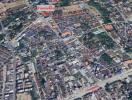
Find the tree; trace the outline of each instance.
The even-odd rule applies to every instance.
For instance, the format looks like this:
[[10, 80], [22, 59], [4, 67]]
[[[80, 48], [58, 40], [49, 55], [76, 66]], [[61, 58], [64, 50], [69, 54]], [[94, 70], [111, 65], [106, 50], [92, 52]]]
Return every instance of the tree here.
[[62, 0], [61, 5], [62, 6], [68, 6], [70, 4], [70, 0]]
[[5, 35], [4, 34], [0, 34], [0, 41], [2, 41], [4, 39]]
[[112, 59], [108, 54], [104, 53], [105, 54], [102, 54], [100, 58], [105, 61], [109, 64], [111, 64], [112, 60]]

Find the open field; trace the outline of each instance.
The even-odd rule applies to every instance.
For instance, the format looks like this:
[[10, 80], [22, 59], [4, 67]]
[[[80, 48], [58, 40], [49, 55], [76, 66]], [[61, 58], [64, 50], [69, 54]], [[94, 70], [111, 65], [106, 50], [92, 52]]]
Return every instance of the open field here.
[[21, 93], [17, 94], [17, 100], [32, 100], [30, 95], [26, 93]]
[[16, 2], [6, 3], [1, 3], [1, 6], [2, 4], [5, 10], [6, 8], [6, 10], [10, 8], [19, 7], [17, 6], [25, 5], [25, 0], [17, 0]]

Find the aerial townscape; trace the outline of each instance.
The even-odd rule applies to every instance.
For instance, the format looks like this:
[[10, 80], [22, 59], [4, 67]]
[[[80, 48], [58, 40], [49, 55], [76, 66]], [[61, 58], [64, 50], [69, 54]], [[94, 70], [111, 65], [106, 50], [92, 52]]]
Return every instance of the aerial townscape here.
[[132, 100], [132, 0], [0, 0], [0, 100]]

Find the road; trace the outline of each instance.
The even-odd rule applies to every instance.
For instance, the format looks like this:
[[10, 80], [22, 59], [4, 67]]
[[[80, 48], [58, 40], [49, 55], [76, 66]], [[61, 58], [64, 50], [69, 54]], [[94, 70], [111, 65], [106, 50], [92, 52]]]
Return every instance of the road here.
[[[14, 90], [13, 95], [13, 100], [16, 100], [16, 57], [14, 53], [13, 53], [12, 66], [13, 66], [14, 74], [14, 79], [12, 85], [13, 83], [13, 92]], [[13, 50], [13, 52], [14, 52], [14, 51]]]
[[28, 0], [25, 1], [25, 2], [28, 7], [36, 14], [38, 18], [29, 25], [23, 29], [20, 33], [16, 35], [14, 39], [13, 38], [12, 43], [15, 42], [19, 41], [25, 34], [23, 33], [29, 28], [33, 26], [31, 25], [33, 25], [40, 21], [44, 21], [44, 23], [47, 23], [45, 24], [50, 25], [48, 21], [50, 21], [46, 19], [41, 15], [35, 11], [34, 12], [33, 8], [31, 4], [29, 4]]
[[[113, 77], [102, 81], [98, 81], [95, 85], [95, 88], [93, 89], [98, 89], [98, 87], [103, 87], [103, 89], [106, 83], [110, 83], [114, 81], [123, 79], [129, 76], [130, 75], [132, 75], [132, 69], [130, 70], [124, 72], [124, 73], [117, 75], [113, 76]], [[93, 86], [91, 87], [87, 87], [89, 88], [84, 87], [86, 88], [79, 90], [77, 90], [71, 95], [66, 98], [63, 99], [66, 100], [72, 100], [76, 98], [80, 97], [89, 92], [90, 92]], [[44, 22], [46, 20], [47, 24], [51, 27], [52, 27], [50, 23], [49, 24], [49, 19], [45, 19], [43, 17]], [[59, 33], [57, 30], [53, 29], [53, 30], [59, 38], [59, 39], [63, 41], [58, 35]]]
[[3, 83], [2, 96], [2, 100], [4, 100], [5, 93], [5, 89], [6, 77], [6, 64], [5, 66], [3, 62]]
[[0, 23], [2, 30], [3, 34], [5, 34], [5, 32], [3, 24], [1, 20], [0, 19]]
[[[124, 20], [125, 24], [125, 26], [124, 37], [126, 38], [126, 42], [128, 40], [127, 33], [127, 26], [128, 20], [124, 14], [122, 10], [123, 9], [119, 9], [117, 4], [113, 4], [117, 11], [118, 11]], [[112, 0], [111, 0], [112, 2], [113, 3], [115, 2]]]
[[[95, 86], [95, 89], [98, 89], [98, 87], [104, 87], [106, 83], [110, 83], [117, 80], [126, 78], [128, 75], [132, 75], [132, 69], [130, 70], [129, 70], [119, 75], [113, 76], [113, 77], [102, 81], [98, 81]], [[82, 96], [87, 93], [91, 91], [91, 89], [94, 89], [92, 87], [88, 87], [88, 89], [86, 86], [85, 88], [80, 90], [76, 90], [73, 94], [64, 99], [65, 100], [71, 100]], [[39, 14], [37, 12], [38, 19], [41, 20], [51, 27], [53, 26], [49, 23], [50, 18], [49, 20], [49, 18], [45, 18]], [[27, 29], [31, 27], [33, 23], [31, 24], [27, 27], [21, 32], [16, 36], [14, 40], [17, 40], [18, 38], [23, 36], [23, 32]], [[60, 33], [56, 30], [54, 28], [53, 30], [59, 38], [59, 39], [63, 41], [59, 36], [58, 34]], [[28, 4], [30, 7], [32, 6]]]
[[[16, 100], [16, 68], [15, 55], [14, 49], [7, 39], [5, 37], [6, 42], [5, 42], [7, 45], [9, 50], [11, 50], [12, 56], [13, 58], [11, 60], [11, 65], [13, 66], [14, 74], [14, 78], [13, 82], [10, 83], [13, 84], [13, 100]], [[2, 100], [4, 100], [5, 96], [5, 91], [4, 93], [5, 89], [6, 77], [7, 70], [5, 69], [7, 69], [6, 66], [7, 65], [4, 65], [3, 70], [3, 88], [2, 93], [3, 91], [2, 96]], [[4, 25], [3, 27], [1, 20], [0, 22], [2, 27], [3, 33], [4, 34], [6, 34], [4, 30]]]
[[[105, 87], [106, 83], [110, 83], [116, 81], [117, 80], [121, 80], [128, 77], [130, 75], [132, 75], [132, 69], [129, 70], [124, 72], [124, 73], [117, 75], [113, 76], [113, 77], [102, 81], [98, 81], [95, 86], [98, 86], [94, 88], [97, 88], [98, 90], [98, 87], [103, 87], [104, 89], [104, 85]], [[71, 95], [64, 99], [65, 100], [72, 100], [76, 98], [80, 97], [89, 92], [88, 90], [91, 88], [90, 86], [87, 90], [87, 87], [86, 87], [83, 89], [79, 90], [75, 92], [73, 92], [75, 93]]]
[[[113, 76], [113, 77], [102, 81], [98, 81], [95, 85], [96, 85], [95, 89], [98, 89], [98, 87], [103, 87], [104, 88], [105, 85], [106, 85], [106, 83], [110, 83], [117, 80], [120, 80], [123, 79], [129, 76], [129, 75], [132, 75], [132, 69], [129, 70], [124, 72], [124, 73], [118, 75]], [[64, 100], [72, 100], [74, 99], [83, 96], [85, 94], [89, 92], [90, 92], [90, 89], [93, 89], [91, 87], [88, 87], [89, 88], [85, 87], [83, 89], [77, 90], [74, 93], [66, 98], [64, 98]], [[86, 8], [89, 8], [89, 6], [85, 4], [85, 6]], [[123, 18], [125, 17], [122, 14]], [[103, 26], [103, 25], [100, 25]], [[92, 87], [94, 87], [92, 86]], [[121, 13], [121, 12], [120, 12]], [[91, 91], [92, 91], [92, 90]]]

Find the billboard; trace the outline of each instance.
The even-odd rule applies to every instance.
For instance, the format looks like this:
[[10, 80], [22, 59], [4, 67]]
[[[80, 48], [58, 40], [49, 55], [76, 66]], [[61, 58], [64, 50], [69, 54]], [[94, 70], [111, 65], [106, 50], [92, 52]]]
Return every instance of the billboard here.
[[37, 11], [41, 12], [42, 11], [49, 11], [47, 12], [51, 11], [54, 11], [55, 9], [55, 5], [37, 5]]

